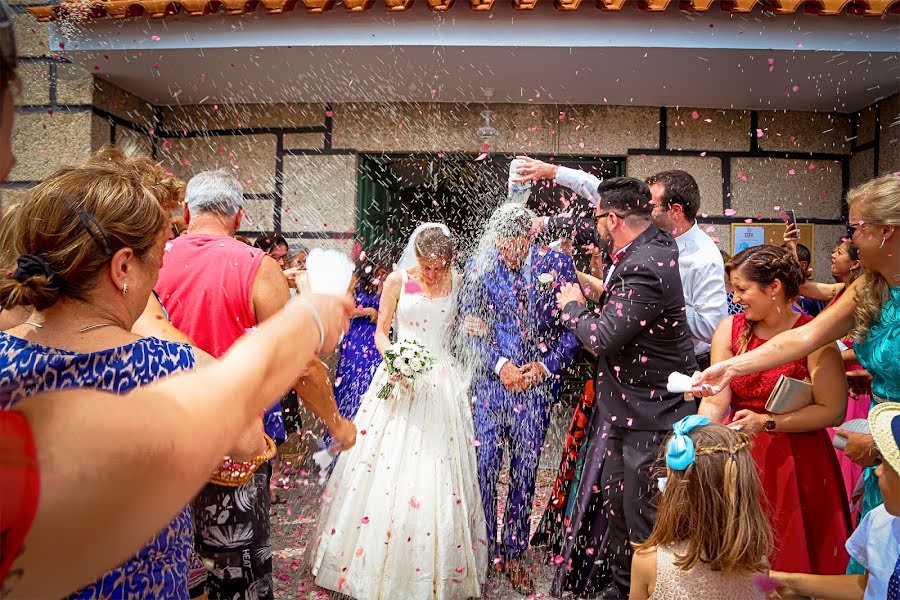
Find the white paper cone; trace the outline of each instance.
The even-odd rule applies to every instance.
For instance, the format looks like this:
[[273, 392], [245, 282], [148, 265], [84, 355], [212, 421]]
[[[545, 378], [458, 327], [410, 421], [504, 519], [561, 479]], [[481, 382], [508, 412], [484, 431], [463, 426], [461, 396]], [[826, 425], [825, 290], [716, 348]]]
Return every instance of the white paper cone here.
[[307, 258], [306, 267], [306, 273], [310, 291], [320, 294], [342, 295], [347, 293], [352, 279], [354, 267], [348, 257], [334, 250], [313, 249]]

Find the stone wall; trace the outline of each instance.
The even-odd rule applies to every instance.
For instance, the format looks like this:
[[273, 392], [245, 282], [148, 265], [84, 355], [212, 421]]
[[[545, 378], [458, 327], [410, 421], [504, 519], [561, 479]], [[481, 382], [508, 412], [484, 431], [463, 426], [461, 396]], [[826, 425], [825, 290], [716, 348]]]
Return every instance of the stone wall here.
[[794, 208], [800, 218], [816, 224], [815, 263], [817, 277], [827, 281], [830, 249], [843, 233], [845, 189], [876, 174], [900, 170], [900, 95], [895, 95], [855, 114], [591, 105], [455, 104], [421, 103], [314, 105], [216, 105], [157, 107], [48, 53], [46, 26], [21, 13], [15, 17], [22, 61], [23, 86], [14, 142], [18, 163], [12, 173], [7, 197], [36, 183], [59, 165], [77, 162], [105, 143], [117, 143], [154, 156], [175, 174], [186, 178], [203, 169], [226, 168], [243, 182], [247, 196], [247, 234], [275, 229], [306, 244], [348, 248], [357, 226], [357, 175], [359, 154], [454, 153], [478, 155], [483, 149], [474, 134], [486, 108], [493, 111], [493, 125], [501, 132], [489, 151], [498, 154], [526, 153], [548, 157], [605, 157], [620, 160], [624, 173], [642, 178], [667, 168], [682, 168], [694, 174], [701, 188], [703, 227], [730, 253], [732, 224], [779, 220], [778, 208]]

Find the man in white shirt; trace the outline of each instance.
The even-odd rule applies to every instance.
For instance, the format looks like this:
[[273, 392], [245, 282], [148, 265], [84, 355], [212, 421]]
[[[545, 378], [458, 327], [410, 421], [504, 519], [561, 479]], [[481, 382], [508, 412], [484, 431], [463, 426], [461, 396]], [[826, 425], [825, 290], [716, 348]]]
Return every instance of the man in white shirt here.
[[[680, 170], [671, 170], [656, 174], [646, 180], [650, 188], [654, 207], [652, 215], [654, 224], [659, 228], [669, 232], [675, 237], [679, 252], [679, 270], [685, 297], [687, 323], [698, 363], [702, 371], [708, 367], [711, 340], [718, 323], [728, 315], [724, 265], [719, 249], [708, 235], [701, 231], [695, 220], [700, 207], [699, 189], [692, 175]], [[554, 179], [556, 183], [570, 189], [594, 204], [599, 200], [597, 191], [600, 180], [590, 173], [547, 163], [526, 157], [518, 157], [526, 161], [517, 170], [523, 180]], [[541, 229], [565, 227], [560, 219], [543, 218], [535, 220], [535, 227]], [[588, 230], [582, 231], [577, 219], [572, 219], [569, 225], [574, 228], [577, 236], [584, 238]]]

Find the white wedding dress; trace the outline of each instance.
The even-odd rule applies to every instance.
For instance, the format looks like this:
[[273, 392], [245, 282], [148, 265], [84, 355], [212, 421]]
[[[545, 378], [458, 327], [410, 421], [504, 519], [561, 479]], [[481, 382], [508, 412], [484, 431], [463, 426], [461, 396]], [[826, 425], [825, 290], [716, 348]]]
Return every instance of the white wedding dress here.
[[414, 379], [408, 387], [398, 383], [388, 400], [378, 399], [378, 393], [388, 378], [383, 362], [362, 400], [355, 422], [358, 431], [355, 447], [341, 454], [324, 492], [318, 530], [310, 551], [315, 584], [359, 599], [384, 600], [424, 599], [459, 600], [478, 596], [487, 571], [487, 545], [485, 523], [478, 482], [474, 430], [466, 382], [443, 343], [456, 300], [456, 287], [448, 297], [431, 299], [406, 292], [408, 276], [405, 270], [395, 318], [397, 340], [416, 341], [438, 358], [432, 369]]

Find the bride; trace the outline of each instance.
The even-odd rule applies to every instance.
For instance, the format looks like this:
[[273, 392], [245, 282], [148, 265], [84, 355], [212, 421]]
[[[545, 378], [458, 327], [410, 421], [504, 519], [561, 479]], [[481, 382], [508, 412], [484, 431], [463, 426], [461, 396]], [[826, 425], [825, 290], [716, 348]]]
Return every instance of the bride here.
[[312, 571], [317, 585], [360, 599], [389, 600], [437, 598], [462, 600], [478, 596], [487, 570], [487, 545], [485, 523], [478, 483], [474, 431], [466, 384], [461, 371], [446, 348], [447, 330], [454, 315], [458, 284], [457, 277], [452, 271], [453, 247], [449, 229], [443, 224], [427, 223], [416, 228], [395, 271], [385, 280], [375, 340], [382, 357], [391, 343], [389, 333], [393, 322], [398, 341], [416, 341], [434, 354], [437, 360], [432, 368], [409, 383], [398, 383], [386, 400], [378, 399], [378, 392], [389, 380], [383, 361], [362, 401], [355, 422], [358, 432], [357, 445], [340, 455], [325, 491], [317, 533], [311, 548]]

